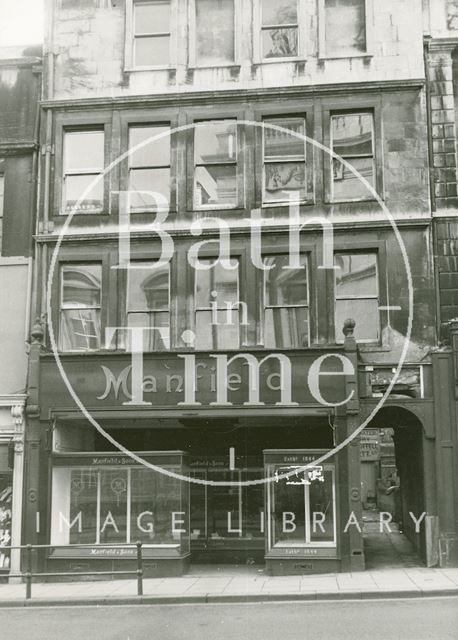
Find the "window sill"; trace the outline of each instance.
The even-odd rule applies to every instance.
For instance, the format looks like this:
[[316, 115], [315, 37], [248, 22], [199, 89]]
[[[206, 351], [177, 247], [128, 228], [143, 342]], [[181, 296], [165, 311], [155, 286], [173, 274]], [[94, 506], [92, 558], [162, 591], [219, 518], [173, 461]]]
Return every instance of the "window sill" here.
[[293, 63], [306, 63], [307, 59], [301, 56], [296, 56], [294, 57], [289, 57], [269, 58], [265, 58], [257, 60], [253, 62], [253, 66], [260, 66], [265, 64], [270, 65], [270, 64]]
[[189, 70], [194, 71], [204, 70], [211, 69], [229, 69], [235, 71], [239, 71], [241, 67], [241, 64], [237, 62], [233, 62], [231, 63], [225, 63], [205, 64], [199, 65], [201, 64], [190, 64], [188, 67]]
[[318, 57], [319, 62], [324, 62], [328, 60], [332, 60], [355, 59], [371, 59], [375, 56], [371, 53], [366, 52], [364, 53], [355, 53], [335, 54], [329, 55], [323, 54]]
[[172, 71], [170, 70], [176, 71], [176, 64], [171, 64], [169, 65], [155, 65], [136, 67], [132, 67], [124, 68], [124, 73], [130, 73], [154, 71]]
[[[374, 203], [378, 202], [376, 198], [372, 197], [368, 197], [370, 198], [363, 198], [355, 199], [347, 200], [349, 199], [339, 200], [331, 200], [325, 204], [332, 205], [348, 204], [361, 203], [367, 202], [370, 203]], [[383, 201], [383, 198], [380, 199]]]

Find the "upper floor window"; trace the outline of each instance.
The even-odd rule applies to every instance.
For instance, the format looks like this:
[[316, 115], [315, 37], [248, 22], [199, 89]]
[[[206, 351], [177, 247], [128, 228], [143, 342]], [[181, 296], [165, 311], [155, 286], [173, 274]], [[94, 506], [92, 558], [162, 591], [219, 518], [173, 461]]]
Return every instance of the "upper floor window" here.
[[288, 268], [290, 258], [286, 255], [265, 256], [264, 262], [265, 266], [270, 268], [264, 271], [264, 347], [269, 348], [301, 348], [309, 345], [309, 302], [307, 268], [306, 256], [301, 256], [301, 268]]
[[170, 302], [169, 265], [162, 265], [152, 262], [139, 262], [135, 261], [128, 270], [127, 299], [127, 327], [142, 327], [144, 331], [143, 343], [146, 351], [156, 351], [170, 349]]
[[63, 213], [69, 213], [79, 201], [78, 212], [95, 213], [103, 211], [103, 203], [104, 187], [102, 178], [98, 180], [88, 193], [84, 194], [96, 177], [103, 173], [104, 167], [104, 132], [100, 130], [77, 130], [64, 132], [63, 163]]
[[170, 0], [139, 0], [134, 2], [133, 11], [133, 67], [168, 66], [170, 61], [171, 17], [171, 5]]
[[199, 124], [194, 131], [194, 204], [196, 208], [215, 207], [235, 207], [238, 202], [237, 175], [237, 125], [235, 119], [231, 120], [210, 120]]
[[[333, 151], [354, 167], [373, 188], [375, 184], [375, 173], [374, 132], [373, 114], [369, 112], [359, 112], [355, 113], [340, 113], [331, 115], [331, 142]], [[364, 199], [372, 199], [372, 195], [359, 177], [355, 175], [338, 159], [333, 159], [333, 201], [344, 201]]]
[[194, 0], [195, 10], [195, 46], [196, 64], [201, 66], [210, 65], [221, 65], [235, 63], [235, 0]]
[[[229, 270], [219, 263], [208, 269], [195, 269], [195, 336], [195, 348], [200, 349], [238, 349], [240, 345], [240, 324], [247, 324], [246, 311], [246, 304], [240, 301], [239, 292], [239, 262], [232, 258], [232, 262], [237, 267]], [[213, 263], [215, 259], [201, 259], [201, 263], [209, 265]]]
[[356, 321], [355, 332], [355, 339], [360, 342], [377, 342], [380, 337], [379, 302], [379, 292], [376, 254], [350, 253], [337, 253], [335, 257], [335, 326], [336, 342], [343, 342], [343, 335], [342, 330], [346, 319], [350, 318]]
[[263, 58], [275, 58], [296, 57], [298, 53], [298, 0], [260, 0], [261, 4], [261, 46]]
[[324, 43], [325, 55], [329, 57], [335, 56], [342, 57], [367, 52], [366, 15], [366, 0], [324, 0]]
[[279, 129], [268, 126], [263, 127], [263, 203], [299, 201], [306, 199], [307, 193], [305, 153], [306, 155], [306, 147], [304, 138], [293, 134], [305, 135], [305, 118], [298, 117], [265, 118], [263, 122], [267, 125], [272, 125], [283, 128]]
[[75, 264], [62, 265], [60, 274], [60, 348], [64, 351], [81, 351], [96, 350], [100, 348], [101, 340], [101, 281], [102, 269], [101, 264]]
[[[129, 130], [129, 148], [134, 148], [143, 142], [152, 140], [129, 155], [129, 176], [130, 210], [134, 212], [155, 211], [161, 199], [169, 205], [170, 199], [170, 135], [165, 136], [154, 139], [162, 134], [170, 131], [170, 127], [162, 125], [152, 126], [132, 126]], [[159, 196], [152, 196], [151, 192], [159, 194]]]

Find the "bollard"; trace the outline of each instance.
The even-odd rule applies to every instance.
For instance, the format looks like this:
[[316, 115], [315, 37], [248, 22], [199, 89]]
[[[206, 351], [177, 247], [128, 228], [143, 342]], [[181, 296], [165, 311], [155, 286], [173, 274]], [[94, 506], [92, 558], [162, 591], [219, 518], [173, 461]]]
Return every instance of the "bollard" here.
[[136, 542], [137, 552], [137, 595], [142, 597], [143, 593], [143, 569], [142, 548], [142, 544], [141, 540]]
[[28, 544], [26, 546], [26, 570], [25, 574], [26, 582], [26, 599], [31, 599], [32, 583], [32, 545]]

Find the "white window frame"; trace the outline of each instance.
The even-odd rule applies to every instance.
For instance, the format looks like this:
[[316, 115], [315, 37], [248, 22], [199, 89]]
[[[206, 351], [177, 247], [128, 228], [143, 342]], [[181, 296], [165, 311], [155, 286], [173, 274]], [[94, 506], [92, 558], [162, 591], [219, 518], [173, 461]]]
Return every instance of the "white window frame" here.
[[272, 58], [264, 58], [262, 50], [262, 0], [255, 0], [253, 7], [253, 62], [256, 64], [276, 64], [293, 61], [305, 60], [307, 56], [307, 12], [305, 0], [297, 0], [297, 9], [298, 49], [297, 56]]
[[212, 68], [241, 66], [241, 42], [242, 38], [241, 34], [242, 16], [242, 0], [233, 0], [234, 6], [234, 61], [225, 63], [203, 64], [198, 64], [196, 48], [197, 46], [196, 29], [196, 0], [189, 0], [188, 10], [189, 12], [188, 18], [189, 30], [189, 68]]
[[[65, 129], [63, 132], [62, 147], [62, 182], [61, 205], [61, 215], [67, 215], [71, 212], [66, 209], [67, 195], [67, 177], [72, 176], [92, 176], [94, 180], [98, 177], [102, 185], [102, 204], [101, 208], [93, 211], [77, 210], [77, 212], [84, 213], [88, 215], [94, 215], [103, 214], [105, 207], [105, 181], [103, 176], [105, 168], [106, 156], [105, 148], [106, 140], [106, 134], [104, 126], [100, 127], [91, 127], [87, 128], [83, 127]], [[76, 169], [67, 168], [66, 151], [66, 147], [68, 136], [89, 133], [101, 133], [103, 137], [103, 163], [102, 167], [88, 166]]]
[[125, 52], [125, 71], [142, 71], [168, 69], [175, 68], [177, 63], [177, 39], [178, 17], [177, 4], [178, 0], [170, 0], [170, 26], [169, 57], [169, 63], [165, 65], [152, 65], [136, 66], [134, 56], [134, 12], [136, 4], [151, 4], [154, 0], [126, 0]]
[[373, 56], [373, 27], [374, 21], [373, 0], [365, 0], [366, 34], [366, 52], [361, 52], [355, 51], [354, 53], [332, 54], [327, 55], [326, 48], [326, 29], [325, 6], [325, 0], [318, 0], [318, 55], [319, 59], [365, 58]]

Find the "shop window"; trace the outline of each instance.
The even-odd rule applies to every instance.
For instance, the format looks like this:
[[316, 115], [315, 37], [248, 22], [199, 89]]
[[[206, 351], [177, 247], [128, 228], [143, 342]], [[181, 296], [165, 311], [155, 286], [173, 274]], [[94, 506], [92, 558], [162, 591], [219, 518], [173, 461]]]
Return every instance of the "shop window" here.
[[127, 311], [127, 327], [141, 327], [149, 330], [144, 332], [144, 350], [149, 351], [158, 351], [170, 349], [170, 299], [169, 276], [169, 266], [152, 262], [133, 262], [127, 273], [128, 280]]
[[304, 469], [299, 466], [280, 464], [268, 464], [268, 472], [273, 481], [268, 483], [268, 551], [306, 547], [336, 547], [335, 484], [335, 472], [333, 463]]
[[0, 445], [0, 571], [8, 570], [10, 566], [10, 550], [2, 548], [12, 544], [11, 536], [12, 516], [12, 502], [13, 488], [12, 484], [13, 480], [11, 471], [8, 467], [8, 445]]
[[377, 342], [380, 338], [379, 299], [377, 260], [376, 254], [351, 253], [337, 253], [335, 257], [335, 324], [336, 342], [343, 342], [342, 328], [346, 319], [350, 318], [356, 321], [354, 336], [358, 342]]
[[73, 264], [62, 266], [60, 274], [61, 280], [60, 309], [60, 348], [64, 351], [87, 351], [100, 349], [101, 340], [101, 274], [102, 270], [100, 264]]
[[132, 59], [134, 68], [157, 66], [166, 66], [170, 65], [171, 37], [171, 0], [150, 0], [148, 1], [134, 1], [133, 8], [132, 30], [133, 46]]
[[[203, 350], [226, 349], [238, 349], [240, 344], [240, 323], [247, 324], [246, 313], [246, 305], [239, 299], [239, 268], [227, 269], [219, 263], [208, 269], [195, 269], [195, 348]], [[201, 260], [202, 265], [211, 265], [215, 260]], [[239, 264], [235, 260], [231, 260], [233, 264]]]
[[[340, 113], [331, 115], [331, 141], [333, 151], [354, 167], [354, 168], [374, 189], [375, 185], [374, 121], [372, 112], [356, 112], [354, 113]], [[333, 201], [348, 201], [370, 199], [374, 198], [367, 188], [363, 183], [360, 178], [355, 175], [338, 159], [333, 159], [332, 185]]]
[[269, 348], [301, 348], [309, 345], [309, 319], [307, 270], [306, 257], [301, 255], [301, 268], [288, 268], [289, 257], [285, 255], [277, 255], [275, 256], [266, 256], [263, 261], [266, 268], [264, 272], [264, 347]]
[[298, 1], [296, 0], [260, 0], [261, 4], [261, 44], [262, 56], [264, 59], [275, 58], [285, 58], [296, 57], [298, 54], [298, 34], [299, 30], [298, 19]]
[[235, 0], [194, 0], [195, 38], [195, 65], [200, 66], [211, 66], [233, 64], [236, 56], [235, 51]]
[[104, 168], [104, 130], [78, 130], [64, 132], [63, 151], [63, 212], [68, 213], [72, 211], [79, 201], [78, 213], [98, 213], [103, 211], [103, 199], [104, 189], [103, 178], [99, 179], [81, 201], [81, 199], [86, 190], [97, 177], [102, 175]]
[[196, 208], [235, 207], [238, 201], [237, 176], [237, 130], [236, 119], [207, 121], [199, 123], [194, 130], [194, 204]]
[[327, 57], [343, 57], [367, 53], [367, 10], [368, 0], [321, 0], [320, 11], [320, 27], [324, 30], [322, 46], [322, 54]]
[[[305, 200], [307, 195], [306, 161], [306, 147], [304, 138], [305, 132], [305, 118], [291, 117], [263, 119], [263, 123], [268, 126], [263, 127], [263, 203], [300, 201]], [[285, 130], [275, 129], [268, 125], [279, 127]], [[298, 133], [302, 138], [293, 135]]]
[[3, 227], [4, 200], [4, 195], [5, 179], [3, 171], [4, 165], [4, 161], [0, 160], [0, 256], [2, 251]]
[[[158, 204], [170, 203], [170, 135], [153, 140], [129, 155], [129, 176], [130, 212], [144, 212], [155, 211]], [[140, 144], [170, 131], [170, 127], [162, 125], [152, 126], [133, 126], [129, 128], [129, 148], [131, 149]], [[154, 197], [147, 192], [157, 193], [160, 197]]]

